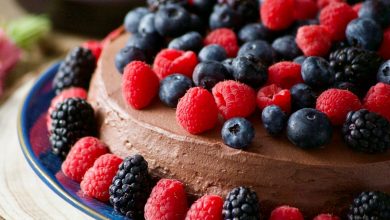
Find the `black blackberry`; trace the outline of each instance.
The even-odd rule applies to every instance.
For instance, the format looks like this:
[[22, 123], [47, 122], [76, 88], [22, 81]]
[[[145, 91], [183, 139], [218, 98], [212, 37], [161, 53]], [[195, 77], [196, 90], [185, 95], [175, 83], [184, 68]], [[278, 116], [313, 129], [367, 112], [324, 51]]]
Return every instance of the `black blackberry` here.
[[259, 19], [259, 5], [258, 0], [219, 0], [217, 1], [221, 4], [227, 4], [241, 16], [245, 22], [246, 23], [257, 22]]
[[260, 219], [259, 202], [256, 193], [250, 189], [246, 187], [241, 186], [233, 189], [226, 197], [223, 207], [223, 211], [222, 211], [224, 219], [227, 220], [245, 219], [246, 220], [256, 220]]
[[388, 120], [381, 116], [373, 112], [370, 112], [366, 109], [361, 109], [363, 110], [349, 112], [347, 116], [346, 121], [343, 126], [342, 130], [344, 135], [344, 139], [348, 146], [356, 150], [368, 153], [378, 153], [385, 152], [390, 146], [390, 124]]
[[147, 4], [148, 4], [150, 10], [152, 11], [156, 11], [158, 10], [160, 6], [162, 6], [170, 4], [179, 4], [180, 6], [184, 6], [188, 3], [187, 2], [186, 0], [147, 0]]
[[140, 155], [136, 154], [136, 155], [129, 157], [125, 158], [120, 166], [118, 171], [113, 179], [112, 183], [109, 189], [110, 198], [110, 202], [114, 207], [116, 211], [121, 213], [127, 217], [133, 219], [143, 219], [143, 213], [144, 207], [151, 191], [150, 177], [148, 173], [148, 165], [144, 158]]
[[356, 198], [354, 200], [349, 210], [348, 217], [349, 220], [390, 220], [390, 196], [382, 192], [375, 191], [373, 192], [363, 192]]
[[80, 47], [76, 47], [69, 53], [65, 60], [61, 65], [53, 81], [53, 87], [58, 95], [63, 89], [71, 87], [80, 87], [88, 89], [90, 80], [93, 72], [94, 72], [96, 66], [96, 62], [95, 58], [90, 50]]
[[59, 156], [64, 159], [68, 153], [73, 144], [78, 140], [83, 137], [88, 136], [94, 136], [96, 133], [96, 128], [95, 124], [94, 111], [90, 104], [88, 104], [85, 100], [77, 98], [70, 98], [61, 103], [57, 105], [55, 110], [51, 114], [51, 119], [50, 140], [52, 147], [53, 153]]

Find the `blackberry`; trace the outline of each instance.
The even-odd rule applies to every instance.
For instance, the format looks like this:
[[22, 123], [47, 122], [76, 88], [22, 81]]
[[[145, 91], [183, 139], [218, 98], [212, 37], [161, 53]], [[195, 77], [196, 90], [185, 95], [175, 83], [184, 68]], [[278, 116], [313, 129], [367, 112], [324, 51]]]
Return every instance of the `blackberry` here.
[[170, 4], [177, 4], [181, 6], [185, 6], [187, 3], [187, 1], [185, 0], [147, 0], [147, 4], [148, 4], [150, 10], [152, 11], [156, 11], [162, 6], [164, 6]]
[[51, 120], [50, 140], [52, 147], [53, 153], [59, 156], [63, 159], [65, 158], [73, 144], [81, 138], [88, 136], [95, 136], [96, 132], [95, 120], [94, 115], [94, 111], [90, 104], [88, 104], [85, 100], [77, 98], [70, 98], [61, 103], [57, 105], [55, 110], [50, 114]]
[[80, 47], [76, 47], [68, 54], [65, 60], [61, 65], [53, 81], [53, 87], [58, 95], [64, 88], [75, 87], [80, 87], [88, 89], [90, 80], [93, 72], [94, 72], [96, 66], [96, 62], [95, 58], [90, 50], [85, 48]]
[[120, 213], [131, 219], [143, 219], [143, 213], [144, 207], [151, 191], [151, 179], [148, 172], [148, 165], [144, 158], [140, 155], [136, 154], [136, 155], [129, 157], [125, 158], [121, 164], [109, 188], [110, 199], [110, 203], [113, 205], [115, 210]]
[[231, 191], [229, 193], [226, 197], [223, 207], [222, 213], [225, 220], [241, 219], [254, 220], [260, 220], [259, 207], [259, 202], [256, 193], [249, 188], [240, 186], [240, 187], [235, 188]]
[[348, 146], [355, 150], [367, 153], [378, 153], [385, 152], [390, 146], [390, 123], [383, 117], [373, 112], [364, 109], [357, 111], [353, 111], [348, 114], [345, 122], [342, 129], [344, 137], [344, 139]]
[[370, 192], [363, 192], [356, 198], [354, 200], [352, 204], [349, 209], [348, 218], [350, 220], [386, 220], [390, 219], [390, 196], [382, 192], [376, 191]]

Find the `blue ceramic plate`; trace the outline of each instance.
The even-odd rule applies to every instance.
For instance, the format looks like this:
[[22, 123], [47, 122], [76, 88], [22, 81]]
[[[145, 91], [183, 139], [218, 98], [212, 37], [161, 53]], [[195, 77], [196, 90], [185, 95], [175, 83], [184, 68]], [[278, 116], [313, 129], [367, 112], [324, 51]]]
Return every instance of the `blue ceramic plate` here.
[[22, 150], [29, 164], [42, 181], [57, 194], [67, 202], [94, 218], [99, 219], [125, 219], [125, 217], [115, 212], [113, 208], [110, 204], [104, 203], [92, 198], [83, 195], [81, 191], [78, 183], [66, 177], [61, 170], [61, 161], [59, 157], [51, 153], [51, 149], [49, 141], [49, 135], [46, 126], [46, 114], [51, 100], [55, 95], [52, 85], [52, 81], [61, 63], [57, 63], [44, 72], [35, 84], [25, 99], [18, 118], [18, 135]]

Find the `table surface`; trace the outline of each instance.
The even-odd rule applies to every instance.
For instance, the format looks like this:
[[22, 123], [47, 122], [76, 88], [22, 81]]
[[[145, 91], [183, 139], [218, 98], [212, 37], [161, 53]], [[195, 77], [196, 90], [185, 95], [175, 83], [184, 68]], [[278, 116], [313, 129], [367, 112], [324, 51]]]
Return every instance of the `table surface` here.
[[[0, 147], [2, 151], [0, 154], [0, 219], [90, 219], [89, 217], [63, 200], [52, 191], [43, 183], [29, 166], [22, 153], [17, 136], [17, 117], [19, 109], [25, 96], [33, 84], [36, 78], [42, 70], [59, 58], [70, 48], [79, 44], [86, 39], [60, 33], [52, 33], [50, 37], [56, 39], [56, 45], [61, 45], [57, 52], [48, 57], [44, 57], [33, 54], [29, 54], [27, 60], [34, 60], [32, 61], [25, 61], [14, 70], [9, 80], [12, 85], [7, 91], [5, 95], [0, 101]], [[2, 7], [0, 9], [0, 21], [15, 18], [25, 14], [22, 10], [17, 7], [14, 0], [1, 0]]]

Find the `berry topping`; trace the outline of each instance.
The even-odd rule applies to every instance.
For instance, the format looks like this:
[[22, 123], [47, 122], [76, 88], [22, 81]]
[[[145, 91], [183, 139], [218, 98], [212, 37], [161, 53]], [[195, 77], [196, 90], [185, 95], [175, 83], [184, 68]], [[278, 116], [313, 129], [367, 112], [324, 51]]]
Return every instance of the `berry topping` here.
[[255, 136], [255, 131], [253, 125], [247, 119], [243, 118], [234, 118], [227, 120], [224, 124], [221, 132], [222, 138], [224, 143], [229, 146], [236, 149], [243, 149], [249, 146]]
[[264, 25], [268, 28], [272, 30], [282, 30], [288, 28], [294, 21], [294, 10], [292, 10], [294, 7], [294, 0], [266, 0], [262, 3], [260, 12], [261, 16], [261, 19]]
[[148, 9], [143, 7], [138, 7], [128, 12], [124, 20], [124, 26], [127, 32], [136, 33], [138, 32], [138, 27], [141, 20], [145, 15], [149, 13]]
[[297, 57], [301, 55], [302, 55], [302, 51], [299, 48], [295, 41], [295, 37], [292, 35], [285, 35], [287, 36], [280, 37], [276, 39], [275, 40], [272, 44], [272, 47], [275, 52], [278, 59], [281, 60], [292, 60]]
[[113, 179], [117, 171], [119, 166], [122, 162], [122, 159], [112, 154], [106, 154], [101, 156], [96, 160], [91, 168], [89, 168], [85, 174], [83, 179], [80, 184], [80, 187], [83, 193], [88, 196], [93, 197], [101, 201], [105, 202], [109, 201], [109, 188]]
[[380, 82], [387, 83], [385, 84], [390, 84], [390, 60], [384, 62], [380, 67], [377, 74], [377, 80]]
[[243, 57], [238, 57], [233, 60], [232, 65], [232, 74], [234, 79], [241, 82], [251, 86], [251, 87], [256, 88], [260, 87], [262, 85], [266, 82], [268, 77], [267, 73], [267, 69], [265, 65], [264, 66], [261, 62], [257, 62], [252, 56], [241, 56]]
[[183, 220], [185, 217], [188, 209], [186, 193], [184, 187], [182, 183], [176, 180], [166, 179], [161, 179], [152, 190], [150, 195], [145, 206], [145, 212], [144, 216], [146, 220], [160, 220], [164, 219], [168, 220]]
[[144, 51], [136, 47], [130, 46], [126, 46], [126, 47], [120, 50], [115, 57], [115, 63], [116, 67], [119, 72], [119, 73], [123, 74], [124, 69], [127, 65], [133, 61], [141, 61], [145, 62], [147, 60]]
[[287, 136], [290, 141], [297, 146], [304, 149], [318, 148], [327, 144], [331, 141], [332, 136], [333, 132], [330, 120], [328, 118], [325, 114], [317, 110], [308, 108], [304, 108], [299, 110], [292, 114], [288, 121], [287, 126]]
[[160, 8], [156, 13], [154, 23], [156, 29], [161, 36], [168, 37], [177, 37], [187, 32], [191, 26], [191, 15], [182, 7], [178, 5], [172, 4], [168, 4], [165, 6]]
[[251, 115], [255, 111], [256, 105], [256, 94], [254, 90], [250, 87], [245, 84], [231, 80], [220, 82], [216, 84], [212, 90], [213, 95], [219, 111], [225, 119], [229, 119], [235, 117], [247, 117]]
[[331, 214], [319, 214], [321, 215], [317, 215], [313, 220], [342, 220], [339, 217]]
[[198, 134], [208, 130], [214, 128], [217, 122], [218, 118], [218, 109], [213, 97], [211, 93], [205, 89], [199, 87], [195, 87], [188, 90], [186, 94], [179, 100], [176, 111], [176, 118], [178, 123], [187, 131], [192, 134]]
[[383, 40], [380, 47], [378, 53], [379, 51], [380, 56], [385, 59], [390, 59], [390, 28], [388, 28], [384, 30]]
[[198, 57], [201, 62], [209, 60], [213, 61], [217, 61], [219, 62], [224, 60], [228, 57], [227, 56], [225, 49], [219, 45], [215, 44], [211, 44], [206, 46], [199, 52], [199, 53]]
[[334, 82], [334, 72], [331, 66], [328, 62], [328, 61], [321, 57], [309, 57], [304, 60], [304, 61], [302, 65], [301, 70], [302, 77], [305, 83], [314, 88], [325, 88], [333, 84]]
[[290, 89], [292, 106], [292, 111], [294, 112], [300, 109], [305, 108], [314, 108], [315, 106], [316, 101], [317, 97], [316, 94], [311, 87], [303, 83], [300, 83], [295, 85]]
[[239, 58], [241, 56], [248, 56], [248, 55], [252, 56], [257, 60], [262, 62], [265, 64], [269, 64], [273, 63], [275, 56], [275, 54], [271, 46], [266, 42], [262, 40], [257, 40], [253, 41], [247, 42], [240, 47], [238, 54]]
[[191, 207], [187, 213], [185, 220], [205, 220], [203, 219], [212, 220], [221, 220], [222, 218], [222, 212], [223, 200], [220, 196], [214, 195], [205, 195], [193, 203]]
[[371, 220], [376, 219], [381, 220], [390, 219], [390, 196], [385, 193], [376, 191], [370, 192], [363, 192], [356, 198], [354, 200], [349, 209], [348, 220], [354, 220], [367, 219]]
[[298, 46], [303, 52], [305, 56], [323, 56], [327, 55], [331, 47], [331, 38], [328, 31], [324, 26], [316, 25], [309, 25], [305, 26], [299, 27], [296, 38], [296, 42]]
[[346, 36], [349, 44], [353, 46], [359, 47], [365, 49], [375, 51], [379, 48], [382, 42], [383, 38], [383, 32], [381, 27], [374, 20], [367, 18], [358, 18], [351, 21], [348, 25], [346, 29]]
[[185, 51], [189, 51], [188, 50], [196, 52], [200, 50], [202, 48], [203, 44], [203, 40], [201, 35], [197, 32], [193, 31], [185, 34], [179, 37], [174, 39], [169, 43], [168, 47], [169, 49], [173, 49]]
[[217, 44], [221, 46], [226, 50], [228, 57], [234, 57], [236, 56], [239, 49], [237, 38], [236, 34], [231, 29], [225, 28], [221, 28], [214, 30], [208, 34], [204, 40], [204, 44], [206, 45], [213, 44]]
[[226, 197], [223, 205], [223, 209], [222, 213], [225, 220], [245, 219], [258, 220], [260, 219], [259, 206], [259, 202], [256, 193], [249, 188], [240, 186], [240, 187], [235, 188], [231, 191], [229, 193]]
[[272, 105], [276, 105], [280, 107], [284, 112], [289, 113], [291, 109], [291, 94], [289, 90], [285, 89], [283, 89], [274, 84], [261, 88], [258, 92], [257, 95], [257, 104], [261, 111], [262, 110], [266, 107]]
[[278, 207], [272, 211], [269, 220], [304, 220], [304, 218], [302, 214], [298, 208], [287, 206], [281, 206], [279, 207]]
[[283, 62], [276, 63], [269, 67], [268, 70], [268, 84], [275, 84], [280, 87], [285, 89], [289, 89], [296, 84], [304, 82], [303, 81], [301, 73], [301, 65], [296, 63], [287, 61], [283, 61]]
[[206, 61], [198, 64], [195, 69], [193, 75], [193, 80], [196, 86], [199, 86], [204, 88], [210, 90], [214, 87], [214, 85], [221, 81], [227, 79], [230, 74], [226, 68], [222, 63], [215, 61]]
[[159, 97], [162, 102], [168, 106], [174, 108], [176, 107], [178, 102], [180, 98], [184, 96], [188, 89], [190, 89], [193, 85], [192, 80], [186, 76], [185, 76], [181, 74], [173, 74], [163, 79], [160, 84]]
[[141, 109], [147, 107], [151, 102], [158, 92], [159, 86], [159, 81], [156, 75], [150, 67], [146, 63], [139, 61], [134, 61], [126, 66], [122, 79], [122, 94], [125, 101], [128, 105], [136, 109]]
[[284, 130], [286, 126], [288, 117], [287, 117], [286, 113], [284, 113], [280, 107], [275, 105], [270, 105], [263, 109], [262, 114], [262, 121], [265, 128], [269, 134], [273, 135], [277, 135], [281, 134]]
[[383, 83], [379, 83], [372, 87], [371, 87], [366, 96], [364, 99], [364, 107], [370, 111], [374, 112], [381, 115], [389, 120], [390, 120], [390, 104], [389, 100], [390, 94], [390, 85], [388, 84]]

